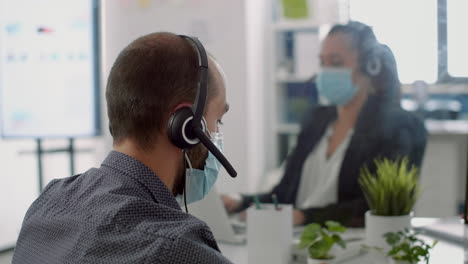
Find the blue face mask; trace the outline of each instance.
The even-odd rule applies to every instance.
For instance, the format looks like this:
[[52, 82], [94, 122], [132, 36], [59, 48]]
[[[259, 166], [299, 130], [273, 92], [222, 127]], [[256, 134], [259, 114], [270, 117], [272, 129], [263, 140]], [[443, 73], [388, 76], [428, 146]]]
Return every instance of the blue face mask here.
[[351, 100], [356, 94], [358, 90], [356, 86], [352, 83], [352, 73], [351, 69], [345, 68], [325, 68], [318, 74], [316, 82], [320, 103], [324, 104], [339, 105], [345, 105], [351, 101]]
[[[202, 199], [208, 194], [214, 185], [217, 179], [221, 165], [219, 162], [210, 151], [205, 162], [205, 166], [204, 170], [200, 170], [191, 168], [186, 169], [186, 199], [187, 204], [193, 203]], [[220, 151], [223, 151], [223, 133], [211, 133], [211, 139], [213, 143], [217, 146]], [[180, 203], [180, 197], [179, 200], [179, 205]]]

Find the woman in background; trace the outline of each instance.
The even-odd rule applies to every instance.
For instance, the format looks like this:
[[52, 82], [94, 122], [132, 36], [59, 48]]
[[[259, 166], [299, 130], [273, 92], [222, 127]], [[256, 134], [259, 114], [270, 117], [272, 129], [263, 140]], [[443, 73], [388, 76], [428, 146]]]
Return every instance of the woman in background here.
[[[294, 204], [294, 224], [299, 225], [315, 222], [322, 223], [328, 220], [338, 221], [348, 226], [363, 226], [365, 213], [368, 207], [358, 183], [361, 168], [367, 166], [372, 173], [376, 170], [373, 163], [376, 158], [388, 158], [393, 160], [407, 156], [411, 164], [420, 168], [425, 148], [427, 134], [422, 121], [412, 114], [403, 110], [400, 105], [400, 84], [395, 59], [390, 49], [377, 41], [372, 29], [368, 26], [359, 22], [350, 22], [344, 25], [338, 24], [332, 28], [323, 42], [320, 57], [322, 71], [317, 75], [316, 82], [320, 103], [306, 116], [301, 128], [296, 147], [286, 160], [285, 172], [279, 184], [268, 193], [257, 194], [261, 203], [272, 203], [272, 194], [276, 194], [280, 203]], [[254, 195], [243, 195], [241, 200], [223, 196], [225, 206], [229, 212], [239, 212], [251, 206]]]

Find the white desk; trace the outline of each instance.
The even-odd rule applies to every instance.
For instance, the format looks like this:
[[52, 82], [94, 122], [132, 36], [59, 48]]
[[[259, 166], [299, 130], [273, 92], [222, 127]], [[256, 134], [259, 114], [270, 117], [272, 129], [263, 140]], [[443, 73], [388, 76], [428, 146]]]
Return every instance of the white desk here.
[[[435, 248], [431, 251], [431, 255], [430, 264], [452, 264], [463, 263], [464, 259], [464, 252], [462, 247], [460, 246], [449, 243], [443, 241], [439, 241]], [[219, 246], [224, 256], [225, 256], [234, 263], [239, 264], [248, 264], [248, 252], [247, 245], [237, 245], [221, 244], [220, 242]], [[355, 258], [349, 261], [345, 261], [340, 263], [347, 264], [366, 264], [383, 263], [387, 264], [389, 262], [375, 262], [375, 258], [369, 254], [366, 254], [361, 257]]]
[[223, 255], [234, 263], [239, 264], [247, 264], [248, 262], [248, 252], [247, 245], [234, 245], [230, 244], [218, 243], [218, 245]]
[[[453, 244], [439, 239], [439, 242], [431, 252], [430, 264], [453, 264], [464, 263], [464, 250], [462, 246], [457, 244]], [[247, 244], [241, 245], [236, 245], [220, 243], [219, 244], [222, 254], [234, 263], [239, 264], [248, 264], [248, 248]], [[368, 253], [355, 258], [353, 258], [347, 261], [338, 262], [341, 264], [389, 264], [380, 254]], [[425, 223], [429, 223], [434, 219], [419, 218], [415, 218], [412, 225], [417, 226], [422, 225]], [[432, 243], [433, 238], [422, 236], [427, 242]], [[362, 242], [353, 242], [357, 244]], [[257, 264], [263, 264], [262, 262]]]

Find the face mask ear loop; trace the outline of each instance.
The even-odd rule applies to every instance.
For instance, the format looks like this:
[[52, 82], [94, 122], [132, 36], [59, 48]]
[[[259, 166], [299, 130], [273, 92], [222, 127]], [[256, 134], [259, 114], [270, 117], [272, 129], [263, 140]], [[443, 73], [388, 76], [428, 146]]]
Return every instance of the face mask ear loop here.
[[187, 175], [188, 174], [184, 173], [185, 181], [184, 192], [183, 190], [184, 196], [184, 202], [186, 213], [188, 213], [187, 201], [186, 197], [186, 193], [188, 188], [188, 184], [187, 181], [190, 180], [191, 180], [192, 166], [189, 158], [188, 157], [187, 152], [184, 148], [183, 152], [184, 156], [184, 166], [185, 168], [187, 164], [189, 167], [189, 179], [187, 179]]

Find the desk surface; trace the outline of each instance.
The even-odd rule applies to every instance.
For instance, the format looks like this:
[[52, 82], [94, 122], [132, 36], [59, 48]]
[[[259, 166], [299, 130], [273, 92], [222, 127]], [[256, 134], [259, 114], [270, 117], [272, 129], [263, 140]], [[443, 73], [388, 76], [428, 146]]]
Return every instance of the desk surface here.
[[223, 255], [234, 263], [239, 264], [247, 264], [248, 262], [248, 251], [247, 244], [243, 245], [235, 245], [222, 243], [218, 243], [218, 244]]
[[[435, 247], [431, 252], [430, 264], [450, 264], [463, 263], [464, 259], [464, 251], [461, 246], [441, 241]], [[239, 264], [248, 264], [248, 245], [239, 245], [221, 244], [220, 242], [219, 246], [224, 256], [225, 256], [234, 263]], [[345, 261], [340, 263], [347, 264], [363, 264], [388, 263], [383, 260], [380, 262], [375, 262], [376, 256], [373, 254], [365, 254], [361, 256], [363, 257], [354, 258], [349, 261]], [[429, 237], [425, 239], [431, 240]]]
[[[462, 246], [441, 240], [431, 252], [430, 264], [451, 264], [464, 263], [464, 250]], [[234, 263], [239, 264], [248, 264], [248, 244], [238, 245], [219, 243], [219, 246], [223, 254]], [[349, 260], [340, 262], [340, 264], [371, 264], [388, 263], [381, 255], [371, 252]], [[424, 240], [430, 243], [433, 241], [433, 238], [426, 236], [422, 236]], [[413, 226], [415, 219], [413, 219]]]

